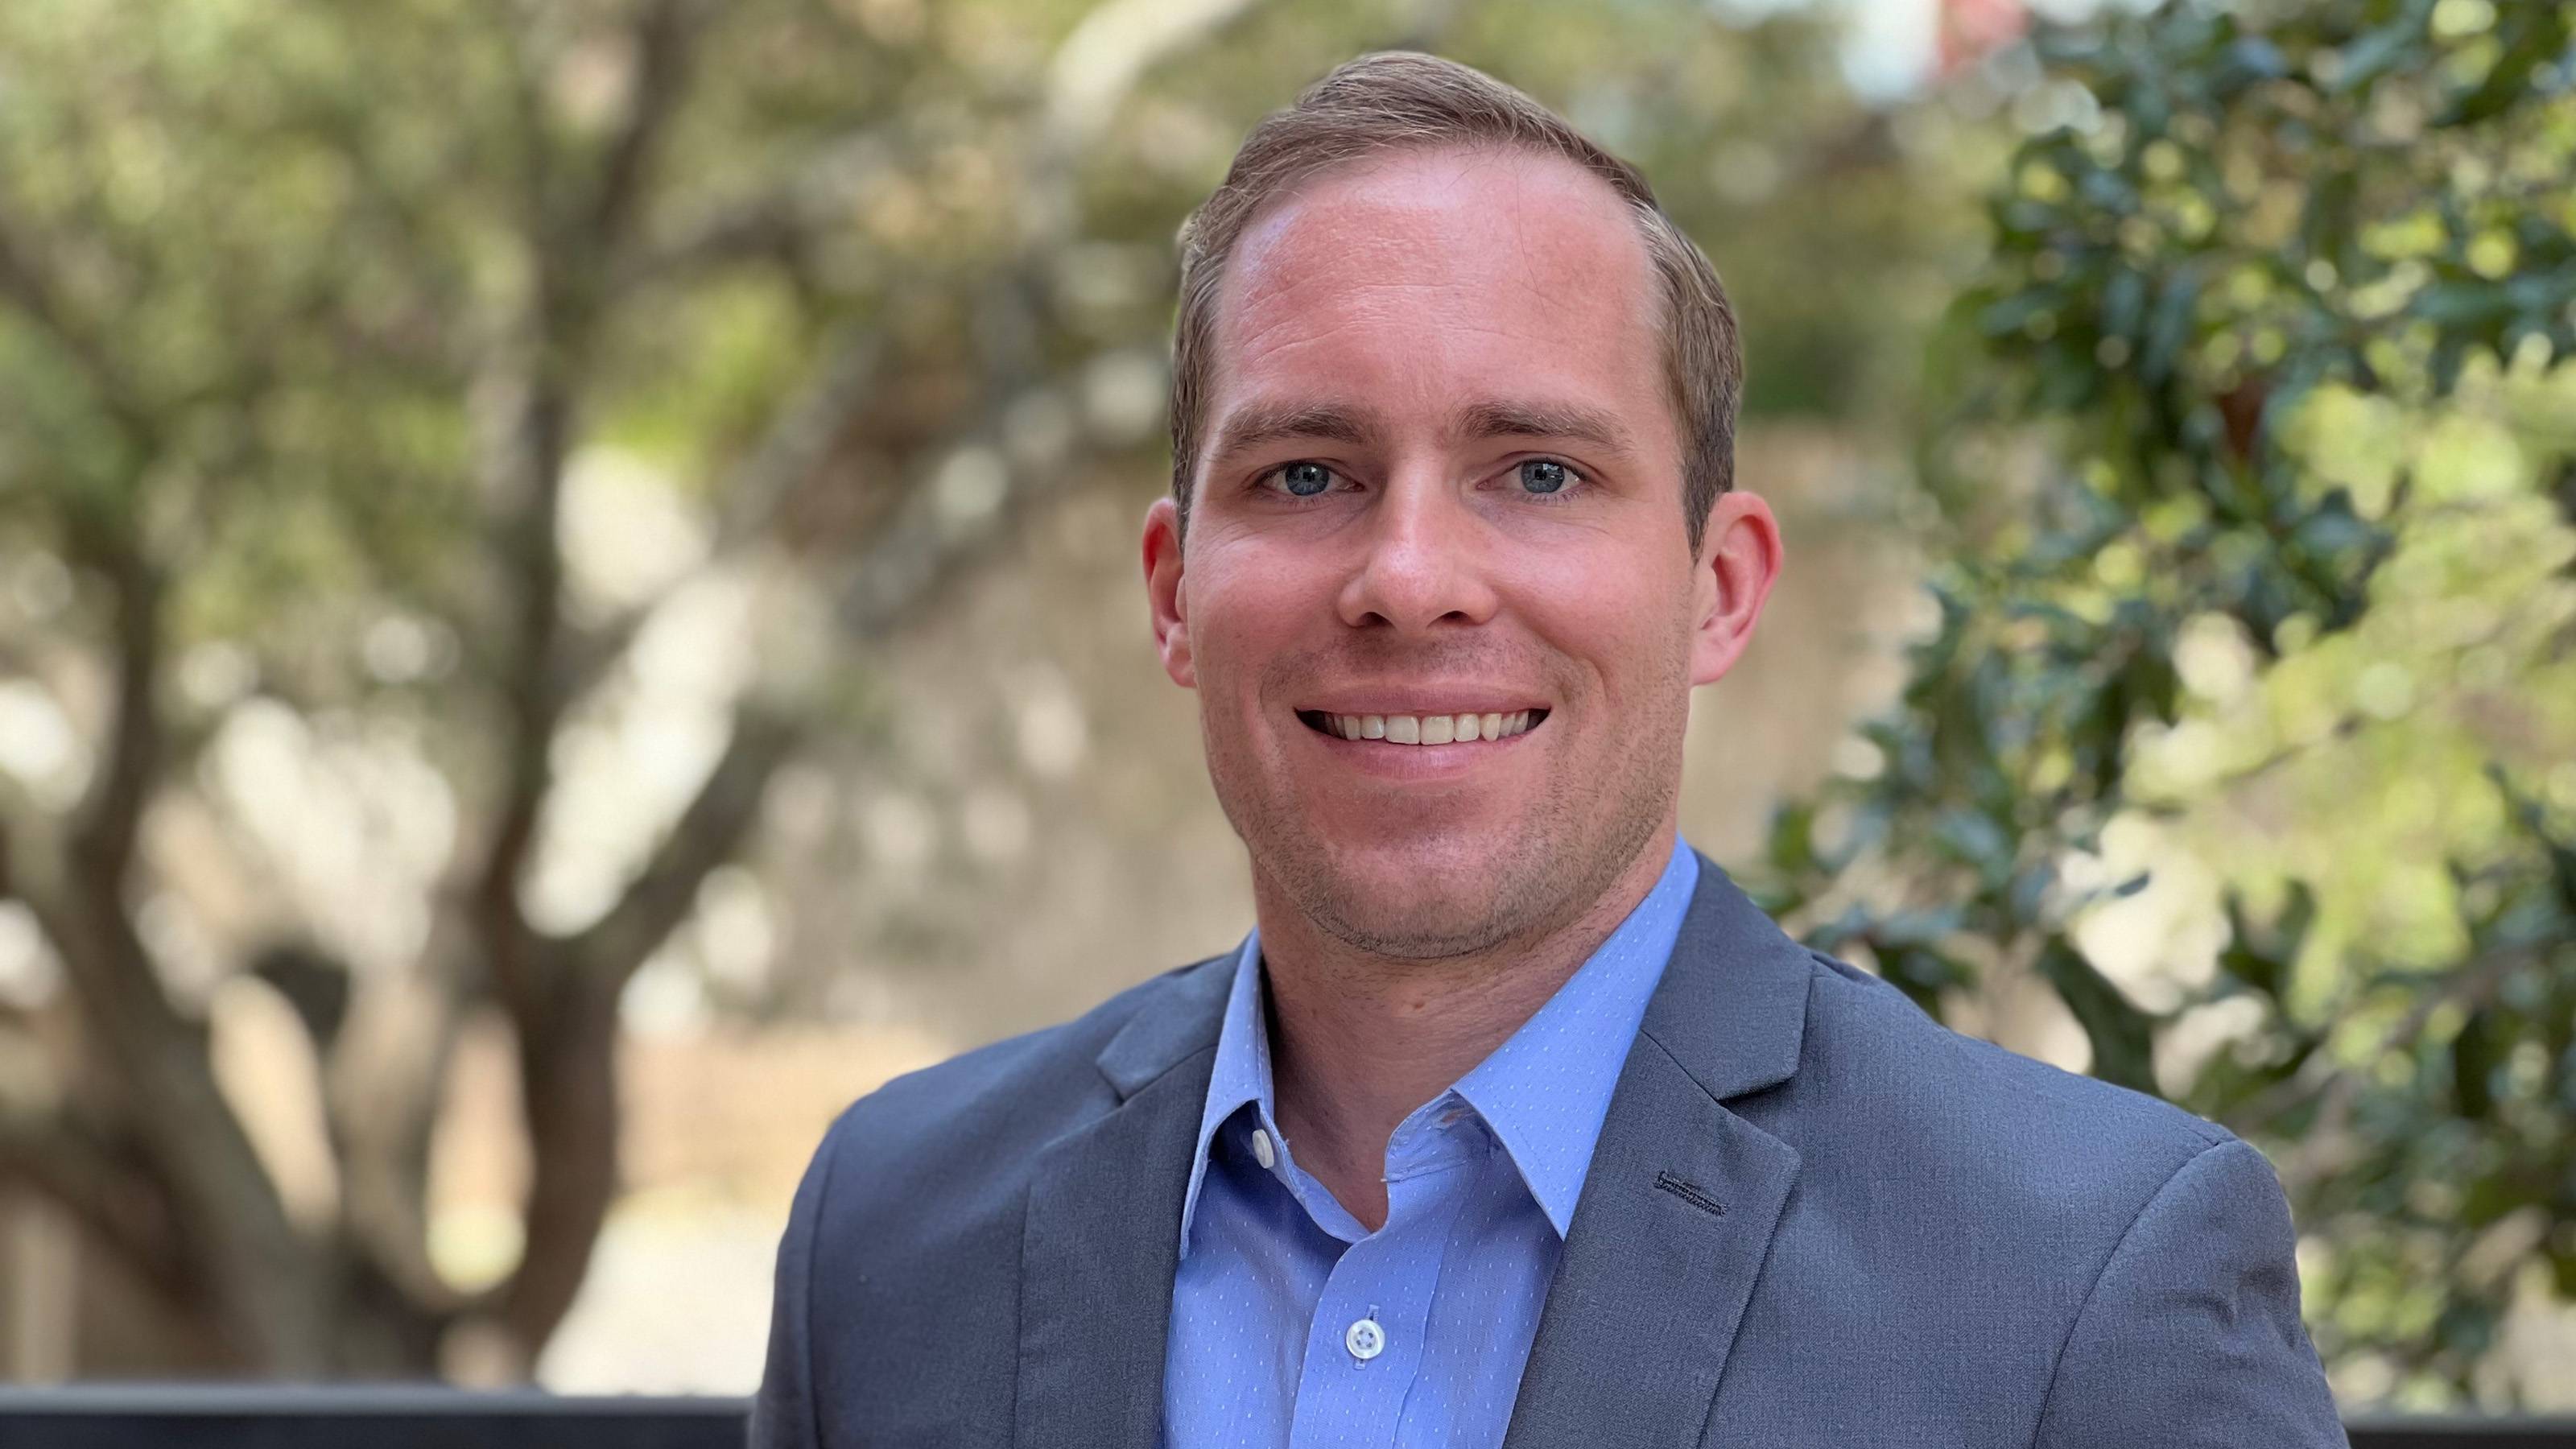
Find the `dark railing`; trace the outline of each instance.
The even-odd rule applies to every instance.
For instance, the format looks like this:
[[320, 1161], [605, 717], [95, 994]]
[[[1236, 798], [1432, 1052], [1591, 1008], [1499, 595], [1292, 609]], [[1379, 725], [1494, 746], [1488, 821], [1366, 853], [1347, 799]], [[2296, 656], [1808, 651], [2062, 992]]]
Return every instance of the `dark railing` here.
[[132, 1385], [104, 1383], [44, 1389], [0, 1389], [0, 1449], [339, 1449], [743, 1449], [746, 1437], [744, 1400], [718, 1397], [573, 1397], [531, 1392], [468, 1392], [428, 1386]]
[[2576, 1449], [2576, 1418], [2477, 1419], [2441, 1416], [2414, 1417], [2357, 1416], [2347, 1424], [2352, 1449]]
[[[563, 1397], [534, 1392], [466, 1392], [427, 1386], [97, 1385], [0, 1391], [0, 1446], [41, 1446], [48, 1449], [540, 1449], [741, 1449], [745, 1436], [743, 1400], [711, 1397]], [[2576, 1419], [2501, 1419], [2356, 1417], [2349, 1426], [2352, 1449], [2576, 1449]]]

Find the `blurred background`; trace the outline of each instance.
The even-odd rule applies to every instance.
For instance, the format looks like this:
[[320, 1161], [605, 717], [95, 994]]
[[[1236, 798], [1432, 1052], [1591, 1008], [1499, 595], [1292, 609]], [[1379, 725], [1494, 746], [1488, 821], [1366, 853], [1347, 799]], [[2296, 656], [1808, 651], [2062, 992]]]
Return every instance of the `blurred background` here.
[[2576, 6], [2553, 0], [2346, 0], [2139, 7], [2008, 0], [12, 0], [0, 9], [0, 1374], [10, 1379], [429, 1377], [574, 1390], [744, 1393], [758, 1379], [775, 1243], [804, 1160], [837, 1109], [893, 1073], [1074, 1014], [1124, 984], [1234, 944], [1251, 920], [1243, 857], [1204, 783], [1193, 706], [1152, 659], [1135, 555], [1141, 511], [1163, 488], [1173, 232], [1255, 119], [1358, 50], [1423, 47], [1494, 71], [1640, 164], [1728, 280], [1751, 357], [1739, 477], [1782, 512], [1789, 574], [1748, 664], [1696, 700], [1684, 828], [1808, 939], [1882, 973], [1961, 1030], [2183, 1102], [2264, 1146], [2294, 1202], [2310, 1329], [2347, 1408], [2576, 1409]]

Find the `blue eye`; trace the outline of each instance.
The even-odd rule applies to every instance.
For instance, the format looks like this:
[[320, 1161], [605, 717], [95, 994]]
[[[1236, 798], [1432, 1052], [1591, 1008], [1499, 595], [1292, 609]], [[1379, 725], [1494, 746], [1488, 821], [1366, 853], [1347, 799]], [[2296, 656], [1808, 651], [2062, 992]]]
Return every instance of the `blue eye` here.
[[1547, 459], [1529, 459], [1519, 463], [1519, 476], [1524, 487], [1533, 494], [1553, 494], [1559, 492], [1573, 476], [1570, 469], [1560, 462]]
[[1278, 471], [1289, 493], [1301, 497], [1310, 497], [1325, 491], [1330, 485], [1332, 471], [1324, 465], [1308, 460], [1285, 465]]

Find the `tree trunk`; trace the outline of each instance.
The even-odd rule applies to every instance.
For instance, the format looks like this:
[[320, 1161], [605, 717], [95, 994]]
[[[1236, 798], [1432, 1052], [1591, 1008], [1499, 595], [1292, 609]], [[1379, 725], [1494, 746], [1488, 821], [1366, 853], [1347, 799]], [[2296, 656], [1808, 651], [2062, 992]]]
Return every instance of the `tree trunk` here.
[[500, 1322], [529, 1368], [574, 1302], [619, 1181], [619, 1100], [615, 1069], [617, 992], [592, 974], [568, 969], [555, 976], [556, 989], [543, 1016], [520, 1023], [518, 1052], [532, 1173], [525, 1211], [524, 1255], [501, 1302]]

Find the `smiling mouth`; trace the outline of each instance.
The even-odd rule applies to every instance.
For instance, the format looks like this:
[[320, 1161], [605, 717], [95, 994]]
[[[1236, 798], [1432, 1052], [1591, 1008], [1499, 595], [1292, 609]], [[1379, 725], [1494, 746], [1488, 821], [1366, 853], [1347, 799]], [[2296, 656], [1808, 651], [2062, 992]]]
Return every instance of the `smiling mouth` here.
[[1399, 745], [1432, 746], [1510, 738], [1536, 728], [1551, 712], [1543, 707], [1511, 712], [1419, 715], [1334, 714], [1313, 710], [1296, 710], [1297, 717], [1315, 732], [1350, 741], [1367, 740]]

